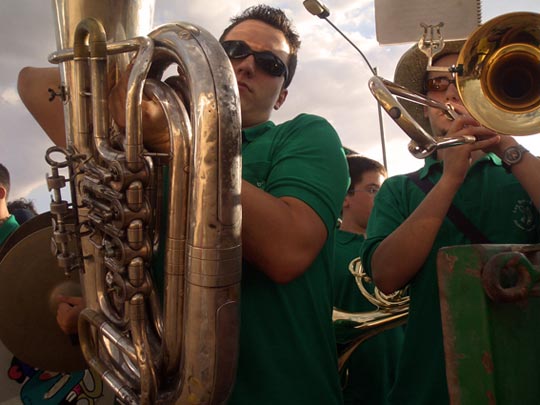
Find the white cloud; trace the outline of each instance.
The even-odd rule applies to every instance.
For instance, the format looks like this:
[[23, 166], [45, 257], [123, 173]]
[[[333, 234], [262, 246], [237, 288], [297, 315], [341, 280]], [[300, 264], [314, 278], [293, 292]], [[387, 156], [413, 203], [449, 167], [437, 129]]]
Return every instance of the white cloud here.
[[9, 104], [20, 104], [21, 101], [15, 88], [11, 87], [0, 92], [0, 104], [4, 103]]

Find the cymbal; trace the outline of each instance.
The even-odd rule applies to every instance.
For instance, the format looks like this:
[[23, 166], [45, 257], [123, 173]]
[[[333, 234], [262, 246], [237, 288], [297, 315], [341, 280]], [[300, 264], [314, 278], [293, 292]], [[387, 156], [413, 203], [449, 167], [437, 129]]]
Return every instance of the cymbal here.
[[[86, 364], [78, 343], [73, 343], [73, 337], [63, 334], [56, 321], [56, 295], [80, 295], [78, 273], [67, 279], [50, 250], [52, 227], [49, 220], [49, 226], [36, 230], [25, 236], [12, 235], [16, 241], [11, 248], [0, 257], [0, 338], [4, 344], [16, 357], [34, 367], [50, 371], [68, 372], [86, 369]], [[20, 229], [25, 227], [26, 222]]]
[[10, 249], [27, 236], [36, 231], [47, 227], [51, 226], [52, 218], [50, 212], [45, 212], [34, 217], [19, 226], [4, 242], [0, 247], [0, 263], [4, 256]]

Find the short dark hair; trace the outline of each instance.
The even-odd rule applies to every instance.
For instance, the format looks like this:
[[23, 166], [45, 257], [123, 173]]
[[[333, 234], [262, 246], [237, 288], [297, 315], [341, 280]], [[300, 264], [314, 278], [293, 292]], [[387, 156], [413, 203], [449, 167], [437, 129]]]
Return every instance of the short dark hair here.
[[0, 186], [6, 189], [6, 201], [10, 190], [10, 175], [8, 170], [4, 165], [0, 163]]
[[19, 199], [11, 201], [7, 203], [8, 210], [10, 211], [18, 209], [22, 209], [30, 211], [33, 215], [38, 215], [38, 213], [36, 209], [33, 201], [23, 198], [19, 198]]
[[222, 42], [228, 33], [237, 25], [247, 20], [257, 20], [267, 24], [277, 29], [283, 33], [290, 47], [290, 53], [287, 66], [288, 70], [288, 75], [283, 88], [287, 88], [291, 82], [295, 72], [297, 64], [297, 54], [301, 44], [299, 37], [291, 21], [281, 9], [262, 4], [250, 7], [245, 10], [240, 14], [230, 19], [231, 23], [223, 32], [219, 40]]
[[346, 156], [348, 164], [351, 181], [349, 192], [354, 189], [355, 185], [363, 180], [364, 173], [374, 171], [380, 173], [382, 176], [387, 177], [387, 170], [382, 164], [377, 161], [358, 154], [352, 154]]

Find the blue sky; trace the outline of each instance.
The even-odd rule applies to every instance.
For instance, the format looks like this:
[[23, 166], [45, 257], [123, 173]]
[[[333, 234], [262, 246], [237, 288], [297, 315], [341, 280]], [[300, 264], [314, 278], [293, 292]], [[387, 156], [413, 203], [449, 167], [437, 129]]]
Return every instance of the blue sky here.
[[[361, 58], [351, 46], [324, 21], [307, 13], [300, 0], [280, 1], [270, 0], [265, 3], [283, 8], [292, 18], [302, 38], [302, 47], [299, 57], [299, 66], [287, 100], [282, 109], [274, 115], [274, 120], [278, 122], [291, 118], [301, 112], [309, 112], [324, 116], [334, 125], [345, 145], [376, 160], [382, 160], [377, 104], [369, 92], [367, 82], [371, 75]], [[0, 35], [4, 39], [0, 51], [0, 123], [0, 161], [10, 169], [13, 179], [12, 198], [25, 197], [33, 199], [41, 212], [48, 210], [49, 195], [45, 185], [45, 176], [48, 170], [44, 160], [45, 151], [51, 144], [19, 100], [16, 90], [17, 73], [23, 66], [47, 66], [47, 55], [56, 49], [50, 2], [30, 0], [1, 0], [0, 5]], [[372, 0], [341, 1], [343, 0], [325, 1], [331, 12], [330, 19], [360, 47], [383, 77], [391, 78], [399, 56], [412, 44], [379, 46], [375, 37], [374, 7]], [[218, 37], [230, 17], [256, 2], [249, 1], [199, 0], [195, 1], [156, 0], [154, 25], [181, 20], [200, 25]], [[383, 116], [389, 172], [395, 174], [413, 170], [421, 166], [422, 162], [409, 155], [406, 146], [409, 139], [396, 125]], [[540, 11], [539, 0], [515, 0], [511, 2], [496, 0], [484, 0], [483, 5], [483, 21], [511, 11]], [[538, 134], [520, 139], [531, 151], [540, 151]]]

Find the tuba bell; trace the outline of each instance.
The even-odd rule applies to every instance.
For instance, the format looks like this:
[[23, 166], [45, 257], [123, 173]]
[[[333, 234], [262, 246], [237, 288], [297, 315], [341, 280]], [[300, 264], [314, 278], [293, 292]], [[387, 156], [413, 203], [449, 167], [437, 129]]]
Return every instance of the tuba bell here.
[[[447, 71], [455, 74], [457, 88], [464, 105], [472, 116], [484, 126], [498, 133], [509, 135], [528, 135], [540, 132], [540, 14], [527, 12], [516, 12], [502, 15], [494, 18], [477, 28], [469, 37], [461, 49], [456, 66], [450, 67]], [[456, 118], [451, 106], [442, 104], [375, 75], [369, 82], [370, 90], [379, 103], [390, 116], [410, 137], [409, 151], [417, 158], [426, 158], [438, 149], [477, 141], [474, 137], [434, 138], [417, 123], [396, 98], [400, 98], [422, 105], [441, 109], [451, 121]], [[430, 50], [424, 51], [430, 60], [437, 53]], [[429, 64], [427, 70], [436, 69]], [[419, 44], [426, 41], [423, 36]]]
[[[144, 35], [151, 27], [154, 3], [146, 0], [53, 0], [57, 32], [58, 50], [49, 56], [49, 61], [60, 67], [66, 124], [67, 148], [49, 148], [46, 158], [53, 170], [47, 182], [52, 192], [53, 240], [54, 252], [66, 274], [79, 273], [86, 306], [79, 317], [79, 336], [81, 349], [87, 362], [111, 388], [120, 402], [127, 404], [225, 404], [234, 383], [238, 350], [241, 261], [240, 152], [240, 110], [235, 76], [228, 58], [217, 40], [201, 27], [186, 23], [165, 24]], [[160, 103], [167, 118], [171, 146], [168, 154], [150, 154], [143, 148], [141, 104], [143, 93]], [[123, 131], [110, 119], [107, 104], [108, 90], [131, 59], [132, 64], [126, 98], [126, 127]], [[65, 184], [70, 184], [71, 204], [64, 200], [61, 191]], [[163, 274], [156, 273], [156, 258], [164, 261]], [[172, 68], [177, 70], [178, 76], [166, 78]], [[66, 167], [68, 172], [67, 178], [61, 174]]]

